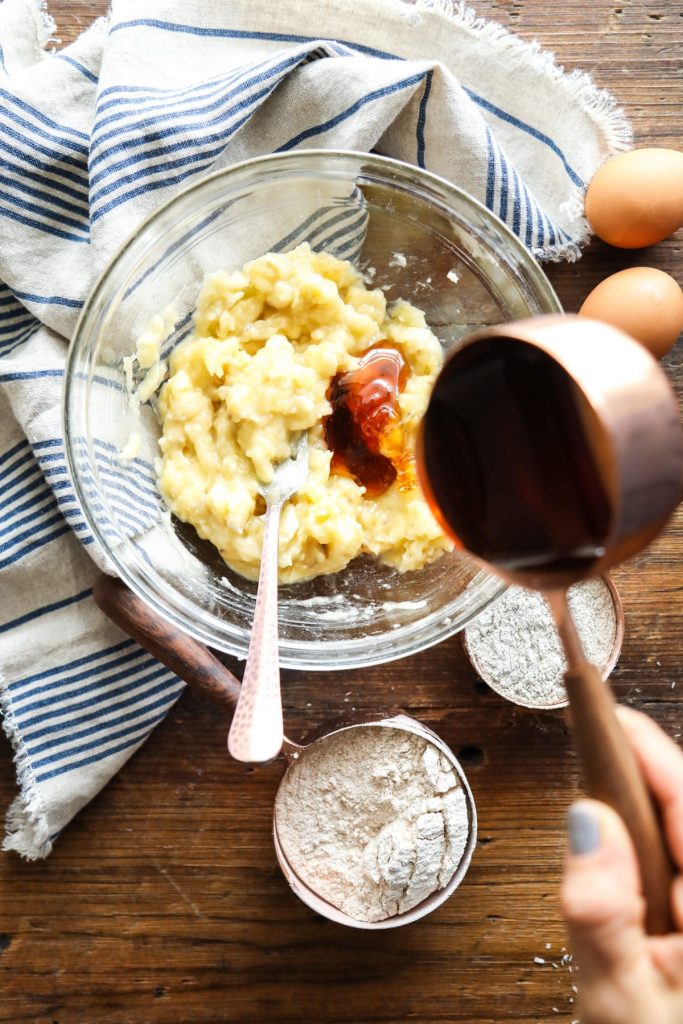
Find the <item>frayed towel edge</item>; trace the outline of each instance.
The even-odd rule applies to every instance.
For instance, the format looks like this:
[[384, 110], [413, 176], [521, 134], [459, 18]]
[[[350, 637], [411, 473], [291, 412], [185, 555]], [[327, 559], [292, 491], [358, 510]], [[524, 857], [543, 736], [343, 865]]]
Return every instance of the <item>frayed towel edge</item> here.
[[5, 851], [14, 851], [30, 861], [46, 858], [52, 850], [52, 844], [47, 816], [38, 791], [34, 773], [29, 760], [28, 754], [20, 737], [9, 699], [5, 677], [0, 674], [0, 712], [3, 717], [3, 729], [11, 743], [14, 753], [14, 760], [20, 792], [9, 807], [6, 818], [6, 834], [1, 848]]
[[[423, 12], [435, 13], [480, 39], [485, 40], [505, 53], [508, 59], [522, 61], [525, 68], [531, 67], [539, 75], [547, 75], [555, 84], [562, 84], [571, 98], [591, 119], [604, 137], [606, 151], [602, 163], [633, 146], [633, 134], [624, 111], [609, 91], [599, 88], [588, 73], [578, 70], [567, 72], [557, 61], [553, 52], [542, 48], [538, 41], [528, 42], [520, 38], [500, 23], [481, 17], [462, 0], [419, 0], [414, 4], [404, 4], [406, 17]], [[571, 262], [579, 258], [582, 246], [590, 240], [592, 233], [584, 214], [584, 188], [574, 187], [572, 198], [566, 203], [567, 212], [581, 224], [581, 231], [571, 244], [534, 250], [534, 254], [538, 259], [555, 262], [565, 259]]]

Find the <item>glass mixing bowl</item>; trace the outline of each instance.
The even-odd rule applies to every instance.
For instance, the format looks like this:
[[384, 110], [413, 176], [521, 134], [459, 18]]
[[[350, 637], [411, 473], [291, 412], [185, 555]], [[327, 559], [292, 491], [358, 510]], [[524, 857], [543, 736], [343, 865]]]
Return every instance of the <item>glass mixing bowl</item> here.
[[[286, 250], [303, 241], [356, 263], [372, 286], [383, 288], [389, 301], [402, 297], [422, 309], [446, 350], [464, 334], [482, 326], [560, 311], [559, 301], [537, 263], [505, 225], [470, 196], [445, 181], [413, 166], [374, 155], [308, 150], [252, 160], [223, 170], [189, 187], [145, 221], [114, 256], [85, 303], [69, 353], [65, 394], [65, 437], [72, 478], [88, 523], [123, 580], [158, 612], [201, 641], [238, 657], [246, 657], [257, 586], [229, 570], [213, 547], [167, 512], [157, 490], [155, 464], [159, 431], [154, 398], [136, 408], [129, 389], [139, 383], [128, 359], [154, 314], [164, 313], [166, 326], [162, 358], [191, 331], [195, 298], [205, 273], [219, 269], [233, 270], [269, 250]], [[367, 666], [415, 653], [458, 631], [505, 588], [500, 581], [453, 552], [420, 570], [403, 574], [363, 557], [339, 573], [280, 588], [280, 655], [282, 666], [320, 670]]]

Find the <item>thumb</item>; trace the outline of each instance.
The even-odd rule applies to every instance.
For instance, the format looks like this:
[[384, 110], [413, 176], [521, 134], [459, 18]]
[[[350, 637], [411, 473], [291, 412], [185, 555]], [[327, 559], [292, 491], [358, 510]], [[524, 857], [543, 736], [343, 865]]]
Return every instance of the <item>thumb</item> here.
[[624, 824], [615, 812], [598, 801], [581, 800], [571, 808], [568, 817], [569, 846], [561, 895], [562, 905], [572, 944], [584, 981], [588, 983], [631, 971], [645, 955], [644, 907], [635, 852]]

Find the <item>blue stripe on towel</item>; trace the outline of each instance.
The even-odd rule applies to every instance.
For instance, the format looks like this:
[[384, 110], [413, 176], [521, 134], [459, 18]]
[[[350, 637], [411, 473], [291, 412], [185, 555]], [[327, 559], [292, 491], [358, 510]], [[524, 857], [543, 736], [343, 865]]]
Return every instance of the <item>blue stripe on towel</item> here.
[[8, 481], [3, 473], [3, 493], [0, 505], [0, 568], [13, 564], [61, 536], [71, 529], [86, 546], [94, 540], [77, 505], [69, 480], [59, 481], [59, 487], [50, 486], [30, 452], [20, 458], [22, 465], [28, 457], [31, 464], [17, 472]]
[[544, 212], [538, 208], [537, 241], [538, 247], [543, 247], [545, 244], [545, 222], [546, 218]]
[[42, 222], [19, 213], [15, 210], [9, 209], [0, 205], [0, 214], [8, 219], [42, 231], [46, 233], [65, 240], [88, 244], [88, 238], [47, 225]]
[[[133, 666], [129, 664], [109, 672], [114, 663], [106, 665], [106, 672], [96, 675], [84, 672], [78, 674], [79, 685], [70, 687], [72, 679], [68, 677], [62, 681], [64, 686], [22, 704], [20, 690], [13, 698], [14, 716], [23, 729], [39, 725], [54, 718], [56, 708], [59, 715], [67, 714], [71, 717], [74, 712], [90, 709], [100, 704], [108, 705], [112, 698], [125, 695], [133, 689], [137, 689], [156, 679], [167, 670], [161, 663], [146, 652], [142, 651], [144, 656], [141, 662]], [[119, 662], [127, 659], [115, 659]]]
[[[341, 44], [351, 53], [359, 53], [374, 56], [386, 60], [405, 60], [393, 53], [346, 40], [328, 40], [320, 37], [286, 33], [274, 33], [236, 30], [225, 28], [202, 27], [153, 19], [135, 19], [112, 26], [111, 32], [134, 29], [140, 27], [149, 27], [173, 33], [195, 35], [214, 38], [249, 39], [280, 42]], [[584, 183], [558, 145], [550, 136], [498, 106], [491, 103], [472, 89], [464, 88], [467, 95], [478, 105], [549, 148], [560, 160], [565, 171], [573, 183], [579, 187], [583, 187]]]
[[[553, 246], [561, 240], [560, 230], [547, 215], [531, 194], [514, 167], [507, 158], [491, 133], [487, 128], [487, 148], [490, 143], [489, 158], [489, 179], [487, 183], [487, 207], [493, 194], [493, 203], [491, 207], [517, 234], [521, 234], [522, 212], [521, 199], [524, 198], [525, 213], [524, 242], [531, 249]], [[498, 187], [498, 201], [495, 200], [495, 187], [491, 191], [488, 186], [492, 169], [491, 152], [493, 153], [493, 168]], [[509, 181], [513, 184], [512, 209], [510, 210], [510, 194]], [[567, 235], [566, 240], [572, 242]]]
[[[138, 469], [132, 469], [132, 471], [137, 473], [141, 478], [147, 482], [151, 482], [154, 487], [156, 484], [156, 477], [154, 467], [151, 463], [136, 456], [125, 464], [130, 467], [138, 467]], [[106, 442], [97, 438], [93, 438], [93, 446], [111, 454], [117, 454], [118, 450], [115, 445]], [[78, 437], [74, 439], [76, 444], [82, 447], [87, 444], [84, 438]]]
[[416, 131], [417, 141], [417, 163], [419, 167], [425, 168], [425, 137], [424, 133], [425, 129], [427, 107], [432, 85], [433, 72], [430, 70], [427, 74], [423, 94], [420, 101], [418, 115]]
[[356, 52], [389, 60], [402, 60], [404, 59], [377, 48], [354, 42], [338, 39], [334, 40], [321, 37], [284, 33], [277, 33], [201, 27], [152, 19], [138, 19], [113, 25], [112, 32], [140, 27], [152, 27], [169, 32], [217, 38], [244, 39], [260, 40], [273, 42], [324, 43], [330, 45], [341, 45], [351, 53]]
[[525, 243], [528, 248], [531, 248], [533, 239], [533, 205], [528, 191], [526, 185], [522, 182], [522, 187], [525, 203], [526, 226], [525, 235]]
[[[106, 663], [96, 667], [92, 667], [92, 662], [104, 659], [135, 646], [134, 656], [140, 656], [144, 651], [136, 645], [134, 640], [128, 638], [108, 648], [95, 651], [57, 666], [52, 667], [14, 681], [8, 684], [7, 689], [11, 691], [18, 690], [37, 682], [42, 682], [86, 665], [91, 666], [88, 671], [95, 673], [99, 670], [103, 670], [107, 667]], [[40, 691], [40, 688], [20, 693], [22, 698], [31, 696]], [[58, 686], [67, 680], [58, 680], [50, 685]]]
[[[35, 458], [28, 441], [13, 449], [17, 453], [10, 458], [6, 452], [1, 472], [3, 487], [0, 497], [0, 568], [13, 564], [66, 533], [69, 527], [85, 546], [90, 544], [95, 540], [78, 507], [70, 480], [66, 474], [66, 465], [63, 453], [54, 450], [42, 454], [36, 451]], [[42, 465], [46, 458], [62, 459], [64, 466]], [[49, 479], [52, 471], [63, 472], [65, 479], [56, 481]], [[140, 524], [136, 521], [134, 525], [137, 532]]]
[[[20, 134], [7, 124], [3, 124], [2, 127], [6, 134], [21, 141], [28, 139], [32, 147], [36, 148], [56, 161], [67, 163], [73, 166], [82, 166], [87, 158], [87, 149], [69, 139], [59, 138], [32, 125], [23, 118], [12, 111], [0, 109], [0, 117], [5, 117], [24, 131]], [[66, 154], [54, 148], [48, 149], [44, 143], [61, 146], [70, 152]], [[72, 152], [78, 155], [76, 157], [72, 156]]]
[[61, 305], [69, 308], [80, 309], [83, 305], [83, 300], [75, 299], [56, 295], [44, 296], [33, 293], [22, 292], [15, 289], [14, 294], [21, 300], [38, 304], [50, 304]]
[[[8, 383], [41, 378], [60, 378], [64, 376], [64, 369], [51, 368], [51, 369], [24, 371], [19, 371], [0, 373], [0, 383]], [[93, 375], [91, 379], [95, 383], [101, 386], [116, 390], [125, 394], [126, 390], [125, 386], [117, 380], [106, 378], [99, 375]], [[87, 374], [77, 374], [87, 380]]]
[[0, 331], [0, 357], [4, 357], [10, 355], [13, 351], [32, 337], [39, 329], [41, 325], [39, 321], [33, 319], [24, 321], [23, 320], [21, 325], [16, 325], [18, 329], [11, 332], [4, 331]]
[[509, 180], [510, 176], [509, 172], [508, 161], [499, 149], [499, 157], [501, 165], [500, 181], [499, 185], [500, 195], [500, 202], [499, 215], [503, 221], [507, 221], [509, 194]]
[[[39, 781], [54, 777], [103, 759], [137, 744], [163, 716], [184, 688], [177, 676], [128, 638], [103, 650], [89, 653], [31, 674], [10, 684], [13, 713], [22, 730], [31, 766]], [[49, 612], [88, 595], [90, 591], [31, 613], [31, 617]]]
[[35, 518], [39, 513], [42, 514], [59, 509], [53, 492], [49, 492], [23, 503], [6, 516], [4, 521], [9, 523], [0, 529], [0, 538], [4, 537], [25, 525], [29, 523], [35, 522]]
[[7, 383], [24, 380], [37, 379], [46, 377], [59, 378], [64, 377], [64, 371], [60, 369], [47, 369], [43, 370], [21, 371], [0, 373], [0, 383]]
[[[119, 137], [129, 131], [140, 130], [147, 127], [153, 128], [155, 137], [158, 129], [165, 120], [195, 115], [195, 120], [187, 127], [191, 128], [198, 123], [202, 126], [207, 122], [203, 119], [208, 112], [217, 110], [221, 105], [244, 89], [264, 81], [280, 71], [286, 71], [301, 58], [292, 54], [284, 62], [279, 54], [253, 64], [243, 65], [229, 73], [196, 86], [160, 93], [155, 89], [152, 103], [143, 103], [140, 94], [136, 94], [133, 102], [122, 100], [118, 102], [116, 111], [102, 118], [101, 112], [109, 108], [106, 103], [99, 102], [92, 134], [91, 151], [101, 143], [111, 138]], [[118, 124], [130, 117], [134, 119], [108, 132], [103, 130], [109, 125]], [[188, 105], [203, 100], [208, 102], [193, 107]], [[131, 104], [120, 110], [119, 104], [127, 102]]]
[[[22, 145], [30, 145], [31, 149], [36, 151], [47, 157], [53, 165], [64, 164], [68, 167], [81, 171], [84, 178], [88, 151], [81, 147], [77, 147], [69, 153], [63, 153], [53, 147], [48, 147], [44, 142], [60, 143], [55, 139], [46, 133], [39, 134], [33, 132], [19, 131], [12, 125], [18, 123], [21, 128], [25, 127], [25, 121], [10, 111], [0, 109], [0, 115], [8, 119], [12, 124], [0, 121], [0, 129], [5, 136]], [[40, 137], [44, 141], [39, 141]], [[74, 151], [78, 155], [73, 155]]]
[[0, 97], [31, 116], [40, 123], [55, 132], [58, 138], [62, 138], [66, 134], [71, 135], [82, 141], [81, 147], [86, 153], [89, 137], [86, 133], [55, 121], [33, 106], [26, 101], [19, 98], [12, 93], [0, 88]]
[[[3, 485], [0, 497], [0, 508], [4, 507], [13, 500], [13, 491], [16, 485], [24, 481], [32, 476], [39, 477], [39, 468], [29, 452], [10, 466], [6, 468], [2, 482]], [[27, 466], [23, 471], [15, 474], [15, 470], [23, 466]], [[9, 474], [13, 474], [10, 479]]]
[[[30, 451], [30, 446], [27, 441], [23, 441], [8, 452], [3, 457], [0, 461], [0, 465], [4, 464], [9, 459], [10, 455], [15, 453], [20, 456], [3, 470], [3, 475], [11, 472], [30, 461], [31, 456]], [[3, 484], [7, 484], [6, 476], [3, 477]], [[0, 501], [2, 500], [2, 496], [0, 496]]]
[[23, 523], [26, 527], [7, 540], [0, 542], [0, 566], [4, 563], [3, 555], [7, 552], [11, 552], [17, 545], [21, 546], [21, 542], [35, 537], [38, 533], [57, 525], [63, 525], [64, 520], [59, 511], [55, 511], [56, 503], [52, 508], [46, 507], [41, 508], [41, 515], [38, 522], [33, 521], [30, 525], [26, 525], [25, 519], [14, 524], [14, 529], [19, 529]]
[[55, 529], [51, 534], [41, 537], [28, 544], [24, 545], [21, 549], [4, 558], [0, 559], [0, 569], [4, 568], [18, 561], [49, 543], [70, 532], [72, 527], [62, 519], [62, 524]]
[[[141, 512], [140, 507], [156, 513], [155, 520], [162, 507], [157, 503], [152, 503], [148, 499], [155, 494], [155, 490], [148, 488], [142, 491], [145, 497], [139, 492], [134, 480], [122, 473], [114, 470], [107, 463], [104, 468], [99, 464], [96, 457], [96, 464], [105, 495], [112, 505], [121, 504], [123, 496], [130, 498], [132, 504], [125, 503], [132, 511]], [[69, 480], [67, 466], [63, 465], [43, 468], [43, 474], [50, 483], [56, 475]], [[141, 519], [140, 523], [144, 526], [146, 521]]]
[[561, 149], [549, 136], [480, 96], [466, 87], [465, 92], [475, 103], [509, 124], [519, 129], [542, 143], [558, 156], [570, 180], [578, 187], [582, 188], [585, 184], [578, 174], [574, 171]]
[[0, 311], [0, 339], [3, 333], [11, 330], [17, 327], [17, 318], [21, 318], [20, 326], [25, 326], [24, 321], [32, 321], [36, 319], [19, 303], [15, 303], [14, 309]]
[[[116, 155], [137, 149], [142, 151], [126, 161], [116, 163], [105, 169], [104, 176], [140, 160], [149, 159], [152, 155], [174, 152], [185, 147], [197, 146], [206, 141], [215, 141], [221, 138], [221, 133], [205, 133], [206, 127], [222, 125], [266, 95], [275, 87], [275, 80], [282, 76], [283, 71], [300, 62], [298, 57], [288, 59], [267, 73], [262, 73], [236, 86], [204, 109], [198, 108], [167, 113], [165, 117], [158, 115], [151, 119], [143, 119], [107, 133], [102, 137], [101, 142], [119, 137], [128, 132], [134, 132], [133, 136], [107, 146], [90, 158], [90, 186], [100, 183], [103, 173], [94, 173], [99, 166]], [[164, 145], [165, 140], [187, 132], [189, 137], [173, 145]], [[238, 96], [237, 101], [218, 111], [213, 117], [206, 117], [206, 113], [221, 107]], [[269, 88], [245, 95], [246, 91], [255, 86], [269, 84]], [[189, 122], [177, 123], [193, 114], [197, 116]], [[145, 129], [153, 128], [153, 132], [145, 134]]]
[[[207, 108], [195, 108], [158, 114], [154, 119], [131, 123], [109, 133], [106, 138], [133, 131], [134, 135], [108, 147], [90, 158], [91, 207], [93, 222], [110, 209], [136, 194], [140, 190], [134, 190], [98, 209], [97, 203], [124, 185], [169, 170], [189, 167], [186, 173], [154, 183], [148, 183], [147, 188], [162, 187], [204, 168], [195, 166], [202, 159], [213, 160], [224, 148], [230, 138], [249, 118], [258, 104], [271, 93], [286, 72], [300, 62], [300, 55], [296, 54], [238, 83]], [[175, 160], [154, 164], [146, 163], [152, 158], [185, 152]], [[206, 109], [224, 105], [230, 101], [230, 105], [211, 118], [206, 119]], [[189, 133], [187, 138], [170, 144], [167, 140], [181, 133]], [[119, 172], [139, 164], [145, 164], [124, 177]], [[123, 159], [111, 162], [116, 153], [127, 153]], [[220, 142], [220, 148], [207, 150], [206, 145]], [[189, 122], [181, 120], [194, 112], [198, 115]], [[144, 133], [152, 123], [154, 127], [153, 136]], [[207, 127], [220, 126], [220, 131], [208, 132]], [[257, 86], [264, 86], [255, 92], [248, 92]]]
[[[222, 90], [239, 75], [244, 74], [246, 69], [257, 70], [273, 60], [272, 56], [253, 64], [242, 65], [230, 72], [222, 74], [195, 84], [176, 88], [164, 88], [149, 86], [130, 86], [116, 85], [105, 88], [99, 93], [93, 135], [108, 124], [117, 122], [127, 117], [184, 108], [189, 100], [208, 98]], [[114, 112], [102, 117], [104, 112], [110, 110]]]
[[[200, 150], [186, 156], [139, 168], [130, 174], [119, 177], [113, 182], [99, 190], [95, 195], [99, 199], [110, 194], [125, 184], [140, 180], [169, 169], [186, 168], [179, 173], [171, 176], [167, 175], [156, 181], [148, 181], [114, 198], [93, 211], [90, 222], [94, 222], [106, 213], [132, 198], [163, 187], [185, 181], [188, 177], [210, 167], [214, 159], [222, 154], [228, 141], [252, 116], [251, 110], [238, 121], [232, 124], [228, 132], [217, 137], [221, 139], [220, 145], [207, 150]], [[138, 162], [138, 158], [120, 161], [122, 168]], [[183, 148], [183, 144], [166, 147], [167, 151]]]
[[334, 207], [330, 208], [324, 207], [311, 214], [299, 225], [273, 246], [273, 251], [280, 252], [287, 251], [288, 247], [299, 244], [303, 241], [308, 239], [306, 233], [307, 229], [316, 224], [318, 220], [326, 214], [329, 209], [337, 209]]
[[[37, 783], [43, 782], [69, 772], [103, 760], [108, 757], [126, 750], [143, 742], [151, 733], [155, 725], [165, 717], [167, 710], [154, 717], [151, 724], [132, 737], [121, 743], [104, 748], [89, 756], [58, 767], [53, 768], [36, 774], [35, 779]], [[178, 694], [182, 691], [178, 689]]]
[[[6, 523], [11, 527], [15, 516], [24, 511], [29, 505], [29, 501], [32, 503], [41, 499], [48, 493], [45, 488], [45, 482], [40, 474], [36, 474], [28, 484], [12, 495], [7, 499], [7, 503], [13, 504], [23, 498], [28, 498], [28, 501], [24, 501], [20, 506], [15, 506], [2, 514], [0, 517], [0, 523]], [[5, 508], [4, 503], [0, 508]]]
[[427, 72], [420, 72], [406, 79], [372, 91], [359, 99], [343, 111], [326, 121], [302, 131], [287, 142], [276, 148], [275, 152], [284, 152], [291, 149], [310, 138], [324, 133], [350, 117], [364, 106], [376, 100], [403, 90], [417, 84], [426, 77]]
[[[94, 479], [81, 479], [81, 487], [90, 500], [92, 508], [100, 517], [100, 529], [113, 535], [124, 535], [131, 538], [148, 531], [158, 522], [163, 510], [152, 465], [140, 458], [120, 463], [116, 446], [94, 438], [94, 460], [100, 486], [96, 488]], [[92, 544], [94, 538], [78, 508], [64, 508], [77, 502], [67, 467], [62, 439], [45, 439], [33, 445], [42, 471], [42, 476], [54, 493], [61, 513], [70, 523], [84, 545]], [[23, 491], [12, 495], [13, 502], [31, 492], [31, 501], [44, 500], [44, 493], [35, 494], [36, 488], [40, 488], [43, 481], [35, 476]], [[82, 458], [90, 459], [89, 449], [84, 439], [75, 437], [74, 449]], [[0, 516], [0, 524], [10, 516], [24, 512], [31, 502], [25, 502], [4, 516]], [[118, 529], [104, 527], [102, 519], [112, 515]], [[16, 520], [12, 519], [7, 531], [17, 526]], [[101, 501], [105, 500], [110, 508], [108, 514]]]
[[98, 81], [98, 77], [82, 64], [66, 53], [58, 53], [55, 56], [73, 66], [81, 75], [94, 84], [97, 85]]
[[289, 42], [308, 43], [312, 42], [329, 43], [336, 42], [362, 53], [384, 59], [403, 59], [376, 48], [344, 40], [330, 40], [323, 38], [297, 34], [254, 31], [201, 27], [153, 19], [137, 19], [119, 23], [112, 27], [111, 32], [144, 27], [157, 28], [168, 32], [218, 38], [263, 40], [273, 42]]
[[512, 228], [515, 234], [519, 235], [520, 231], [521, 217], [521, 201], [519, 183], [519, 178], [516, 169], [512, 168], [513, 195]]
[[50, 613], [79, 602], [91, 596], [92, 592], [92, 588], [88, 588], [72, 596], [43, 606], [0, 625], [0, 633], [5, 632]]
[[[88, 136], [67, 125], [60, 124], [36, 108], [4, 89], [0, 89], [0, 146], [4, 171], [4, 187], [1, 194], [0, 216], [57, 238], [82, 244], [89, 240], [89, 222], [86, 191], [76, 192], [66, 181], [85, 186], [87, 182]], [[64, 198], [66, 193], [71, 193], [71, 199]]]
[[[130, 638], [103, 650], [99, 650], [64, 663], [13, 681], [8, 688], [11, 692], [18, 691], [13, 697], [16, 702], [23, 701], [43, 693], [61, 688], [72, 682], [78, 682], [89, 678], [93, 679], [107, 672], [111, 669], [141, 658], [145, 652]], [[73, 673], [74, 668], [82, 671]], [[34, 682], [41, 684], [33, 687]], [[101, 662], [95, 666], [92, 662]]]
[[[54, 221], [61, 225], [83, 232], [83, 238], [87, 240], [89, 232], [89, 222], [87, 216], [81, 213], [77, 219], [64, 213], [49, 208], [43, 203], [39, 205], [12, 194], [7, 189], [15, 187], [14, 182], [8, 182], [3, 192], [3, 201], [29, 213]], [[46, 228], [53, 225], [45, 225]]]
[[[405, 60], [396, 54], [347, 40], [328, 40], [319, 37], [285, 33], [251, 32], [224, 28], [202, 27], [153, 19], [135, 19], [127, 22], [122, 22], [112, 27], [111, 32], [119, 31], [141, 27], [150, 27], [169, 32], [217, 38], [248, 39], [258, 39], [275, 42], [318, 43], [340, 43], [350, 51], [374, 56], [386, 60]], [[519, 130], [539, 141], [557, 155], [571, 181], [579, 187], [583, 187], [584, 182], [570, 164], [562, 150], [550, 136], [498, 106], [492, 103], [471, 89], [465, 87], [465, 91], [475, 103]]]
[[490, 130], [487, 125], [486, 130], [487, 156], [487, 168], [486, 191], [485, 205], [495, 213], [494, 200], [496, 177], [496, 164], [492, 136]]
[[[0, 152], [11, 156], [16, 160], [22, 161], [35, 169], [35, 172], [41, 171], [50, 176], [47, 180], [51, 188], [57, 188], [60, 180], [68, 181], [80, 187], [83, 191], [72, 190], [72, 194], [87, 195], [87, 167], [83, 165], [81, 174], [63, 167], [52, 161], [45, 162], [37, 158], [33, 151], [25, 152], [2, 138], [2, 127], [0, 123]], [[20, 164], [16, 169], [20, 173], [30, 177], [39, 182], [43, 179], [36, 173], [30, 173]], [[21, 144], [26, 144], [24, 139], [17, 135], [17, 139]], [[8, 163], [6, 156], [4, 161], [7, 166], [14, 166]]]
[[[89, 225], [87, 196], [83, 195], [78, 197], [81, 201], [77, 203], [64, 198], [60, 195], [55, 195], [49, 190], [52, 186], [49, 179], [42, 179], [40, 189], [29, 184], [27, 178], [22, 169], [22, 177], [15, 176], [13, 180], [5, 182], [5, 186], [21, 191], [32, 198], [39, 199], [44, 203], [55, 206], [69, 214], [74, 214], [83, 225], [87, 232]], [[51, 211], [44, 211], [49, 215]]]
[[[69, 719], [68, 740], [72, 742], [90, 737], [106, 729], [106, 736], [100, 738], [100, 742], [110, 740], [112, 736], [111, 730], [144, 716], [162, 707], [167, 708], [176, 694], [175, 688], [169, 696], [169, 687], [168, 670], [164, 670], [164, 681], [123, 700], [111, 702], [107, 707], [107, 714], [115, 711], [133, 708], [133, 710], [111, 718], [102, 718], [102, 709]], [[60, 722], [29, 733], [23, 736], [29, 756], [43, 753], [65, 742], [66, 737], [55, 738], [53, 734], [64, 730], [64, 723]], [[53, 737], [40, 743], [31, 744], [27, 741], [48, 735]], [[63, 754], [68, 757], [71, 751], [57, 752], [50, 759], [57, 762]], [[85, 728], [75, 729], [82, 724]], [[151, 697], [158, 697], [153, 702]], [[144, 699], [144, 705], [139, 704]]]
[[9, 459], [23, 450], [27, 450], [29, 446], [28, 442], [26, 440], [22, 439], [1, 455], [0, 456], [0, 466], [4, 465]]

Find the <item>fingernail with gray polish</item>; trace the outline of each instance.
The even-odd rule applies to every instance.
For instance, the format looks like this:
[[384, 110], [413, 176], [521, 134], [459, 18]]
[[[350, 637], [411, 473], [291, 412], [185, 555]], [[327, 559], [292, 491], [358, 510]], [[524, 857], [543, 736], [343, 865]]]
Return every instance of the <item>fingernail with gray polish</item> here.
[[595, 814], [581, 806], [575, 806], [569, 810], [567, 822], [570, 850], [575, 855], [583, 855], [595, 852], [600, 844], [600, 826], [598, 818]]

